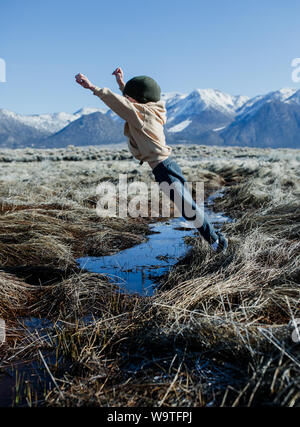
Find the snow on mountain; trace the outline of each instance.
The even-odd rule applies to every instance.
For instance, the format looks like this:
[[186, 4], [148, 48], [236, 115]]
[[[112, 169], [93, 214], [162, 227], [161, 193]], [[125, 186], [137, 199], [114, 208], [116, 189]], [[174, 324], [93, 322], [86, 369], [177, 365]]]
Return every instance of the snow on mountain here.
[[292, 102], [297, 104], [300, 105], [300, 90], [297, 90], [297, 91], [293, 93], [294, 94], [285, 100], [286, 103], [290, 103]]
[[106, 113], [106, 116], [112, 119], [112, 120], [116, 122], [121, 122], [119, 123], [123, 122], [123, 119], [114, 112], [113, 111], [109, 109]]
[[93, 145], [113, 143], [119, 143], [124, 141], [123, 129], [123, 125], [114, 121], [105, 114], [98, 111], [90, 114], [84, 114], [78, 119], [72, 122], [67, 126], [58, 132], [44, 140], [43, 143], [45, 147], [65, 147], [71, 144], [76, 146]]
[[197, 115], [203, 111], [211, 109], [212, 110], [218, 111], [228, 116], [233, 116], [238, 108], [240, 108], [250, 98], [243, 96], [232, 96], [230, 95], [215, 89], [196, 89], [188, 94], [166, 94], [162, 99], [166, 99], [166, 105], [168, 112], [168, 123], [174, 122], [178, 118], [182, 119], [192, 115]]
[[223, 126], [218, 128], [212, 129], [212, 131], [217, 132], [221, 131], [221, 130], [225, 129], [225, 126]]
[[[294, 147], [299, 145], [300, 125], [300, 90], [289, 88], [285, 88], [249, 99], [245, 96], [233, 96], [216, 89], [196, 89], [189, 93], [182, 94], [177, 92], [163, 93], [161, 98], [166, 104], [167, 113], [166, 138], [169, 143], [191, 143], [212, 144], [264, 146], [289, 146]], [[123, 120], [103, 104], [104, 108], [92, 108], [86, 107], [72, 113], [61, 113], [25, 115], [15, 113], [4, 109], [0, 109], [0, 147], [14, 148], [30, 146], [64, 146], [70, 144], [82, 145], [112, 142], [123, 138]]]
[[279, 90], [274, 92], [271, 92], [272, 95], [273, 93], [273, 98], [279, 99], [281, 101], [285, 101], [292, 96], [297, 92], [297, 89], [293, 88], [283, 88]]
[[249, 100], [240, 107], [237, 112], [237, 118], [242, 119], [247, 116], [251, 116], [255, 114], [264, 104], [275, 101], [286, 102], [298, 91], [292, 88], [282, 88], [282, 89], [275, 91], [269, 93], [265, 95], [259, 95]]
[[49, 136], [54, 134], [80, 118], [96, 112], [106, 114], [106, 110], [97, 108], [83, 108], [72, 114], [63, 112], [48, 114], [23, 115], [4, 109], [0, 109], [0, 146], [15, 148], [29, 145], [32, 146], [36, 146], [40, 141]]
[[264, 147], [275, 148], [283, 147], [290, 148], [300, 148], [300, 105], [296, 103], [275, 101], [271, 102], [266, 102], [254, 112], [234, 121], [225, 129], [217, 135], [223, 139], [222, 144], [229, 145], [257, 147], [266, 148]]
[[228, 145], [234, 145], [277, 148], [281, 147], [298, 148], [300, 143], [300, 91], [290, 88], [284, 88], [277, 91], [274, 91], [262, 96], [255, 97], [245, 104], [239, 111], [234, 121], [217, 135], [223, 139], [223, 144]]
[[46, 132], [50, 134], [59, 131], [73, 121], [76, 120], [82, 116], [90, 114], [96, 112], [101, 112], [105, 114], [107, 110], [103, 109], [95, 108], [83, 108], [73, 113], [69, 113], [61, 112], [57, 113], [26, 115], [19, 114], [5, 109], [0, 109], [0, 119], [3, 120], [8, 119], [12, 119], [27, 126], [29, 126], [38, 130]]
[[234, 101], [234, 103], [235, 111], [236, 111], [240, 108], [247, 102], [248, 102], [250, 98], [248, 96], [238, 95], [233, 97]]
[[282, 88], [282, 89], [254, 97], [250, 99], [242, 96], [232, 96], [217, 90], [211, 89], [195, 90], [189, 94], [168, 96], [166, 105], [168, 114], [167, 129], [167, 140], [172, 143], [184, 142], [218, 145], [233, 145], [267, 147], [285, 147], [298, 148], [300, 143], [300, 90], [292, 88]]
[[190, 120], [186, 120], [168, 129], [168, 132], [175, 133], [180, 132], [186, 128], [192, 121]]
[[108, 110], [108, 108], [100, 108], [84, 107], [73, 113], [74, 118], [75, 116], [75, 120], [76, 120], [81, 117], [85, 115], [91, 114], [97, 112], [101, 112], [102, 114], [106, 114]]
[[180, 99], [186, 98], [187, 94], [183, 94], [176, 92], [170, 92], [168, 93], [162, 93], [161, 96], [161, 100], [165, 101], [166, 103], [166, 105], [170, 106], [176, 102]]
[[211, 108], [220, 111], [224, 113], [234, 114], [237, 108], [244, 104], [248, 99], [247, 97], [239, 96], [232, 96], [219, 90], [213, 89], [195, 89], [190, 95], [190, 100], [197, 100], [196, 102], [200, 108], [204, 109]]

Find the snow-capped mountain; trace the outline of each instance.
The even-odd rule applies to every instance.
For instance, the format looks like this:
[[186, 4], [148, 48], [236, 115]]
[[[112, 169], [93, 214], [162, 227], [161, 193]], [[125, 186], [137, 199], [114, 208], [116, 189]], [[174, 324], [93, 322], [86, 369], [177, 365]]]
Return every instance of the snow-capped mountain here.
[[171, 142], [175, 142], [179, 139], [183, 141], [197, 142], [198, 136], [215, 129], [223, 129], [233, 121], [237, 111], [244, 103], [248, 101], [248, 98], [244, 96], [233, 96], [214, 89], [197, 89], [188, 94], [175, 94], [172, 96], [166, 96], [166, 104], [168, 115], [168, 119], [166, 129], [167, 139]]
[[93, 145], [115, 143], [119, 143], [124, 141], [123, 130], [123, 124], [114, 120], [106, 114], [105, 114], [98, 111], [90, 114], [83, 115], [58, 132], [44, 140], [42, 142], [45, 147], [53, 148], [64, 147], [71, 144], [77, 146]]
[[106, 113], [107, 109], [91, 108], [87, 107], [79, 110], [72, 114], [63, 112], [48, 114], [21, 115], [5, 109], [0, 109], [0, 146], [14, 148], [29, 145], [36, 145], [41, 140], [59, 131], [72, 122], [83, 116], [96, 112]]
[[79, 110], [72, 114], [73, 113], [58, 112], [60, 113], [45, 114], [23, 115], [12, 112], [4, 109], [0, 110], [0, 118], [11, 118], [25, 124], [25, 125], [33, 127], [40, 130], [51, 133], [56, 132], [68, 125], [71, 122], [81, 117], [81, 116], [91, 114], [95, 112], [101, 112], [105, 114], [107, 109], [93, 108], [86, 107]]
[[277, 148], [281, 147], [300, 148], [300, 90], [285, 88], [268, 94], [264, 96], [259, 96], [247, 102], [238, 110], [234, 121], [218, 133], [218, 139], [221, 139], [223, 144], [232, 145], [267, 147]]
[[245, 117], [248, 115], [252, 115], [258, 110], [265, 104], [275, 101], [284, 102], [288, 102], [291, 97], [296, 94], [297, 90], [290, 88], [284, 88], [279, 90], [271, 92], [265, 95], [260, 95], [248, 100], [238, 109], [237, 114], [239, 118]]
[[170, 123], [179, 118], [179, 117], [190, 116], [201, 113], [203, 111], [210, 109], [218, 111], [226, 115], [231, 116], [235, 114], [236, 110], [242, 106], [248, 99], [247, 97], [239, 96], [233, 96], [214, 89], [197, 89], [188, 94], [183, 95], [177, 94], [170, 96], [165, 96], [166, 100], [166, 104], [168, 111], [168, 122]]
[[284, 101], [287, 103], [295, 103], [299, 105], [300, 105], [300, 90], [297, 91], [291, 96]]
[[[238, 145], [264, 147], [289, 147], [300, 148], [300, 90], [289, 88], [285, 88], [265, 94], [257, 96], [250, 99], [245, 96], [233, 96], [215, 89], [196, 89], [186, 95], [175, 92], [162, 94], [162, 100], [166, 102], [167, 115], [168, 119], [165, 128], [167, 143], [194, 143], [210, 145]], [[39, 115], [22, 115], [0, 108], [0, 146], [12, 148], [31, 146], [42, 147], [62, 147], [70, 144], [75, 145], [87, 145], [122, 142], [126, 140], [123, 134], [123, 121], [103, 104], [103, 108], [84, 108], [72, 114], [68, 113], [43, 114]]]

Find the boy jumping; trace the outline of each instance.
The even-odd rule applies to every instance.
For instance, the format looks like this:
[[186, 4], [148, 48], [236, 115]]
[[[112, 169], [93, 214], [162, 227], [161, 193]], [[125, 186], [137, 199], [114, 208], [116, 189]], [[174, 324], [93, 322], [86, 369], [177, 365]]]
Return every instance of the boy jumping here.
[[[214, 251], [225, 253], [228, 246], [228, 242], [225, 236], [219, 231], [214, 230], [205, 213], [195, 203], [185, 185], [186, 181], [179, 166], [171, 156], [171, 147], [166, 145], [163, 125], [166, 123], [166, 113], [165, 102], [161, 100], [161, 90], [158, 84], [151, 78], [147, 76], [134, 77], [125, 84], [122, 69], [118, 68], [111, 74], [115, 75], [118, 84], [123, 96], [113, 93], [109, 88], [100, 88], [92, 84], [84, 74], [75, 75], [76, 82], [85, 88], [90, 90], [97, 96], [113, 111], [125, 121], [124, 134], [128, 139], [128, 146], [133, 156], [142, 163], [147, 161], [152, 169], [155, 179], [159, 184], [166, 183], [173, 186], [174, 190], [168, 193], [172, 202], [180, 201], [182, 216], [194, 226], [205, 240], [209, 243]], [[188, 206], [189, 212], [197, 213], [192, 217], [185, 213]]]

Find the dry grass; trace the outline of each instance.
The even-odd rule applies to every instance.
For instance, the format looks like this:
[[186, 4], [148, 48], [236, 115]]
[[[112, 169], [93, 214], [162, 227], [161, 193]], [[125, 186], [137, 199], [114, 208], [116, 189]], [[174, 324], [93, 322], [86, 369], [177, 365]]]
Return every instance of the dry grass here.
[[19, 316], [21, 316], [28, 312], [28, 307], [30, 307], [33, 301], [36, 288], [32, 287], [20, 279], [11, 274], [0, 271], [0, 299], [1, 303], [0, 308], [0, 316], [7, 320], [11, 318], [13, 319]]
[[[36, 178], [21, 181], [23, 171], [13, 187], [10, 180], [1, 187], [2, 209], [0, 216], [0, 237], [2, 270], [0, 274], [0, 316], [7, 318], [18, 331], [2, 348], [2, 368], [18, 361], [39, 360], [43, 391], [33, 399], [34, 391], [18, 385], [18, 405], [81, 406], [300, 406], [300, 365], [299, 344], [292, 341], [293, 326], [288, 323], [299, 315], [300, 277], [299, 208], [299, 160], [292, 150], [264, 150], [202, 147], [191, 150], [178, 147], [176, 152], [189, 179], [212, 178], [212, 187], [226, 183], [226, 196], [215, 201], [215, 209], [227, 212], [236, 221], [223, 226], [230, 240], [230, 249], [226, 255], [214, 255], [199, 238], [190, 238], [194, 248], [161, 281], [160, 291], [153, 297], [128, 296], [110, 284], [104, 276], [79, 271], [73, 264], [79, 254], [110, 253], [140, 242], [148, 232], [146, 221], [96, 218], [94, 211], [95, 163], [77, 162], [76, 174], [72, 165], [51, 166], [52, 182], [39, 175], [43, 185], [38, 187]], [[31, 327], [19, 328], [19, 317], [48, 318], [52, 323], [39, 331]], [[99, 179], [110, 177], [133, 166], [127, 158], [113, 167], [103, 163]], [[27, 175], [36, 170], [33, 161], [27, 168]], [[145, 171], [138, 177], [148, 182], [150, 175]], [[43, 172], [50, 170], [49, 166], [41, 164]], [[35, 282], [37, 275], [40, 280], [39, 287]], [[45, 362], [50, 370], [45, 373]]]

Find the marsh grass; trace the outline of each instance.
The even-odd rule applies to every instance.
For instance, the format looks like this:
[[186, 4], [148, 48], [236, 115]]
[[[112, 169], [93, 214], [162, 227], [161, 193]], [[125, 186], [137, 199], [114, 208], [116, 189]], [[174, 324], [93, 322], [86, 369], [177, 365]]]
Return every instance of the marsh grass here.
[[[28, 363], [28, 368], [15, 376], [15, 405], [89, 406], [300, 406], [300, 366], [299, 343], [292, 341], [293, 321], [299, 314], [300, 245], [299, 241], [300, 199], [299, 154], [290, 150], [261, 150], [199, 146], [192, 148], [177, 147], [174, 151], [190, 180], [202, 178], [213, 181], [211, 188], [226, 184], [224, 196], [215, 200], [214, 210], [227, 212], [235, 221], [222, 226], [230, 241], [229, 252], [224, 255], [216, 255], [197, 236], [189, 238], [192, 248], [183, 259], [161, 278], [158, 291], [152, 298], [126, 294], [123, 289], [111, 284], [105, 276], [79, 270], [75, 262], [77, 256], [113, 253], [143, 240], [148, 232], [147, 221], [139, 219], [100, 219], [94, 214], [95, 201], [93, 193], [98, 178], [114, 177], [117, 173], [134, 167], [127, 158], [114, 162], [102, 161], [100, 173], [93, 160], [77, 162], [76, 173], [71, 162], [40, 163], [40, 173], [33, 160], [17, 175], [15, 164], [8, 180], [2, 175], [0, 222], [0, 316], [8, 321], [8, 340], [0, 349], [2, 359], [1, 368], [5, 370], [22, 362]], [[41, 386], [27, 388], [34, 371], [39, 373]], [[30, 324], [30, 318], [49, 320], [47, 326], [35, 327]], [[145, 169], [138, 177], [146, 181], [151, 177]], [[33, 361], [38, 361], [39, 367], [32, 368]]]

